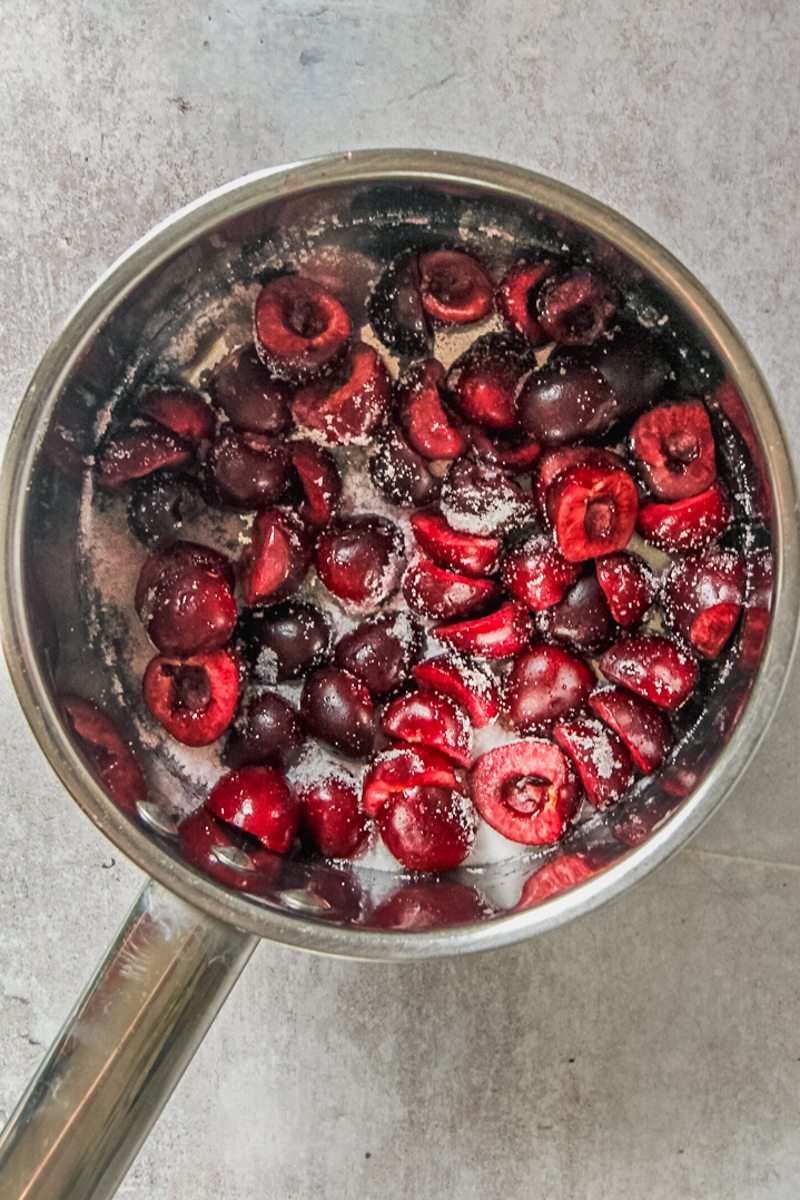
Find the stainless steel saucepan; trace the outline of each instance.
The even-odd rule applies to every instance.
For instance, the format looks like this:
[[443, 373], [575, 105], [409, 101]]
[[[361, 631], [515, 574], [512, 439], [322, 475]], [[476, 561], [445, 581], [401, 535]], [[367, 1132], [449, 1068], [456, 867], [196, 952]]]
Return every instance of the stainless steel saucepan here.
[[[161, 224], [123, 256], [89, 293], [44, 356], [24, 397], [9, 440], [0, 500], [5, 517], [2, 602], [5, 652], [22, 707], [45, 754], [78, 803], [114, 844], [152, 877], [3, 1133], [0, 1143], [0, 1196], [83, 1200], [112, 1194], [260, 937], [310, 950], [362, 959], [407, 960], [499, 947], [556, 927], [622, 893], [685, 842], [724, 798], [758, 745], [786, 679], [798, 623], [800, 576], [796, 489], [781, 426], [759, 370], [725, 315], [688, 271], [644, 233], [596, 201], [539, 175], [488, 160], [428, 152], [384, 151], [351, 154], [259, 172], [211, 193]], [[382, 268], [402, 247], [426, 237], [470, 244], [498, 270], [525, 251], [591, 253], [619, 283], [631, 312], [671, 337], [688, 386], [707, 396], [736, 504], [736, 531], [757, 564], [741, 629], [722, 661], [704, 670], [703, 702], [684, 715], [680, 744], [657, 778], [643, 782], [621, 808], [577, 827], [564, 847], [543, 856], [461, 871], [456, 879], [419, 885], [378, 872], [348, 875], [335, 866], [283, 864], [265, 881], [242, 850], [209, 846], [211, 873], [198, 871], [184, 854], [175, 824], [202, 799], [203, 765], [159, 742], [141, 707], [135, 630], [116, 591], [125, 552], [110, 506], [90, 494], [85, 468], [112, 407], [167, 367], [194, 381], [247, 331], [254, 291], [271, 270], [298, 267], [327, 282], [355, 307]], [[147, 774], [149, 799], [124, 812], [101, 786], [70, 732], [59, 698], [68, 691], [99, 702], [126, 732]], [[394, 921], [373, 919], [387, 890], [403, 890]]]

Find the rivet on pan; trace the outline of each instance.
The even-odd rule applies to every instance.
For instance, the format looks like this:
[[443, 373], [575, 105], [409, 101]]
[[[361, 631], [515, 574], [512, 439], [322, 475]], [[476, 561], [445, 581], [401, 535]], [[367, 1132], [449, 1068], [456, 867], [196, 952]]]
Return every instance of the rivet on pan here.
[[332, 907], [327, 900], [315, 894], [300, 889], [284, 890], [279, 895], [280, 900], [288, 907], [299, 911], [314, 912], [328, 911]]
[[153, 831], [164, 836], [173, 837], [177, 836], [176, 822], [173, 816], [165, 812], [157, 805], [149, 801], [140, 801], [136, 803], [137, 812], [141, 821]]
[[237, 847], [230, 845], [220, 845], [213, 847], [211, 854], [221, 864], [234, 870], [245, 872], [254, 870], [253, 863], [248, 855]]

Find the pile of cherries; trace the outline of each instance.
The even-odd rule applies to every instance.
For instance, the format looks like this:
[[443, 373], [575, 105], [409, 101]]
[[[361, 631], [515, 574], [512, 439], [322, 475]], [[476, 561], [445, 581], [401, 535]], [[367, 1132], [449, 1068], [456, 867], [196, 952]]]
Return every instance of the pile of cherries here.
[[[202, 393], [185, 388], [149, 390], [99, 448], [95, 469], [100, 488], [126, 491], [130, 528], [151, 550], [136, 584], [134, 606], [156, 650], [142, 678], [145, 706], [172, 738], [194, 748], [225, 738], [220, 754], [228, 770], [206, 797], [201, 827], [243, 832], [256, 853], [309, 851], [334, 859], [355, 858], [379, 835], [402, 868], [420, 872], [447, 871], [467, 859], [480, 817], [510, 841], [533, 847], [556, 842], [575, 820], [583, 800], [603, 811], [624, 796], [637, 775], [657, 771], [674, 743], [671, 715], [685, 703], [698, 682], [699, 660], [717, 658], [733, 634], [744, 602], [745, 574], [741, 553], [718, 545], [731, 523], [731, 501], [718, 475], [713, 427], [702, 398], [677, 396], [669, 356], [653, 333], [622, 313], [621, 297], [598, 268], [543, 260], [522, 261], [496, 283], [471, 253], [453, 248], [406, 252], [387, 267], [365, 304], [374, 339], [402, 364], [394, 381], [379, 350], [356, 337], [353, 317], [329, 290], [301, 274], [285, 274], [264, 285], [255, 303], [254, 343], [238, 348], [213, 370]], [[256, 514], [240, 561], [179, 537], [182, 526], [209, 507]], [[370, 478], [392, 510], [410, 510], [411, 545], [391, 517], [341, 513], [342, 477], [353, 454], [347, 446], [365, 447]], [[493, 317], [495, 330], [477, 337], [447, 371], [432, 354], [436, 333]], [[292, 766], [313, 738], [353, 764], [293, 785]], [[636, 534], [672, 559], [660, 578], [629, 545]], [[359, 624], [335, 642], [322, 592]], [[299, 708], [274, 687], [287, 681], [303, 681]], [[473, 755], [474, 730], [490, 748]]]

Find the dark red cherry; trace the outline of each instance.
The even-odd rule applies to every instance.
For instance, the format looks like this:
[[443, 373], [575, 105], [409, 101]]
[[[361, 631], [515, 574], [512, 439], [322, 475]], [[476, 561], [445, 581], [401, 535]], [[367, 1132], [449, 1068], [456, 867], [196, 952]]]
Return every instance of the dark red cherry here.
[[425, 459], [433, 460], [455, 458], [467, 449], [466, 439], [443, 406], [442, 395], [445, 373], [441, 364], [434, 358], [411, 366], [399, 379], [396, 390], [398, 419], [410, 447]]
[[371, 325], [381, 342], [395, 353], [414, 358], [423, 357], [428, 353], [432, 340], [429, 320], [423, 308], [420, 290], [420, 276], [417, 253], [412, 251], [399, 256], [385, 269], [368, 300], [367, 311]]
[[626, 636], [608, 648], [600, 660], [600, 669], [607, 679], [632, 691], [659, 706], [672, 710], [682, 706], [694, 690], [698, 677], [697, 661], [670, 639], [657, 635]]
[[415, 666], [413, 672], [414, 678], [421, 688], [449, 697], [464, 709], [475, 727], [482, 728], [494, 721], [500, 712], [500, 698], [492, 676], [488, 671], [477, 663], [463, 656], [451, 652], [428, 659]]
[[[255, 838], [216, 817], [203, 806], [183, 819], [178, 828], [179, 844], [185, 859], [189, 864], [228, 887], [261, 895], [270, 894], [281, 868], [282, 859], [268, 850]], [[230, 863], [231, 854], [236, 862], [243, 856], [244, 868], [238, 868]]]
[[598, 581], [606, 597], [613, 620], [625, 629], [634, 628], [641, 623], [655, 599], [657, 588], [656, 578], [645, 562], [637, 555], [624, 551], [597, 558], [595, 565]]
[[474, 456], [496, 465], [512, 476], [524, 474], [530, 471], [541, 455], [541, 446], [537, 441], [518, 432], [510, 435], [496, 432], [491, 436], [478, 426], [473, 426], [470, 431], [470, 442]]
[[208, 477], [214, 496], [219, 503], [242, 509], [267, 508], [279, 500], [289, 481], [289, 458], [285, 444], [264, 435], [239, 431], [228, 425], [221, 429], [209, 453], [206, 465]]
[[458, 408], [468, 420], [490, 430], [513, 431], [518, 428], [517, 393], [521, 379], [533, 364], [528, 350], [514, 339], [505, 334], [490, 333], [479, 338], [453, 364], [447, 376], [447, 386]]
[[740, 616], [744, 600], [745, 572], [742, 557], [736, 550], [711, 548], [704, 552], [675, 560], [666, 577], [663, 590], [663, 607], [670, 625], [697, 654], [706, 659], [716, 659], [729, 640]]
[[115, 723], [100, 707], [75, 694], [65, 694], [60, 697], [60, 703], [81, 751], [92, 773], [115, 803], [126, 812], [134, 812], [137, 802], [146, 800], [148, 791], [144, 774], [132, 750]]
[[215, 423], [213, 411], [201, 395], [188, 389], [176, 388], [151, 389], [137, 403], [138, 412], [156, 422], [195, 448], [213, 437]]
[[546, 261], [519, 263], [510, 269], [504, 277], [497, 291], [497, 305], [504, 319], [514, 333], [526, 338], [535, 347], [540, 347], [552, 340], [539, 321], [536, 303], [539, 290], [543, 282], [553, 270], [552, 264]]
[[430, 881], [418, 880], [405, 884], [393, 892], [377, 906], [368, 923], [373, 927], [400, 930], [421, 930], [471, 924], [487, 918], [492, 911], [486, 901], [474, 887], [438, 878]]
[[293, 467], [299, 479], [305, 497], [297, 509], [298, 514], [305, 523], [314, 529], [324, 528], [337, 513], [341, 500], [342, 484], [340, 472], [335, 459], [330, 452], [310, 441], [303, 439], [289, 444], [289, 456]]
[[232, 571], [226, 558], [210, 548], [187, 542], [178, 542], [146, 560], [138, 577], [134, 600], [137, 612], [154, 644], [165, 654], [184, 655], [218, 648], [229, 640], [236, 622], [236, 606], [232, 591]]
[[326, 857], [341, 859], [356, 857], [366, 849], [369, 839], [369, 824], [354, 788], [343, 780], [334, 776], [327, 776], [316, 782], [302, 787], [299, 792], [302, 816], [301, 821], [304, 832], [308, 834], [319, 852]]
[[472, 797], [478, 812], [491, 827], [511, 841], [527, 845], [551, 844], [562, 836], [577, 813], [580, 801], [580, 788], [571, 765], [558, 746], [542, 740], [526, 739], [488, 751], [478, 759], [471, 773]]
[[255, 327], [257, 350], [263, 362], [278, 377], [294, 381], [305, 379], [332, 363], [343, 351], [350, 336], [351, 327], [350, 320], [342, 304], [325, 288], [311, 280], [298, 275], [287, 275], [271, 281], [260, 292], [255, 304]]
[[622, 324], [612, 337], [602, 337], [582, 353], [583, 361], [595, 368], [607, 383], [613, 393], [618, 406], [620, 416], [629, 415], [649, 407], [658, 400], [672, 373], [671, 365], [659, 341], [639, 325]]
[[384, 711], [381, 721], [382, 728], [392, 737], [410, 744], [427, 746], [442, 754], [457, 766], [468, 767], [471, 763], [471, 725], [465, 710], [446, 696], [426, 691], [417, 691], [401, 696], [390, 703]]
[[608, 327], [616, 311], [618, 302], [616, 293], [610, 283], [596, 273], [584, 268], [578, 268], [568, 273], [552, 273], [542, 284], [536, 298], [536, 310], [540, 324], [550, 339], [562, 345], [589, 345]]
[[386, 518], [360, 517], [330, 526], [320, 536], [316, 550], [316, 565], [319, 576], [326, 588], [340, 599], [359, 607], [377, 608], [394, 592], [399, 584], [403, 564], [402, 560], [403, 542], [398, 528]]
[[568, 469], [548, 488], [547, 507], [561, 554], [570, 562], [576, 563], [621, 550], [628, 544], [635, 530], [638, 507], [638, 495], [635, 483], [625, 470], [577, 465]]
[[329, 620], [322, 611], [313, 604], [297, 601], [287, 601], [267, 608], [256, 608], [245, 610], [240, 617], [240, 630], [255, 677], [264, 682], [280, 682], [305, 676], [327, 662], [330, 655], [332, 636]]
[[136, 538], [150, 549], [157, 549], [179, 537], [186, 523], [196, 520], [205, 511], [205, 504], [195, 480], [189, 476], [173, 472], [159, 471], [136, 482], [132, 490], [127, 507], [127, 516], [129, 528]]
[[403, 596], [411, 610], [431, 618], [448, 620], [466, 616], [487, 607], [499, 597], [499, 589], [492, 580], [472, 578], [443, 569], [427, 559], [420, 559], [406, 571], [403, 583]]
[[603, 687], [593, 693], [589, 700], [589, 708], [619, 736], [627, 749], [637, 770], [648, 775], [658, 769], [672, 748], [674, 737], [670, 723], [664, 711], [643, 698], [621, 687]]
[[499, 539], [495, 537], [465, 534], [453, 530], [442, 516], [432, 513], [414, 513], [411, 517], [411, 526], [419, 546], [437, 565], [473, 577], [479, 578], [493, 573], [497, 567], [500, 548]]
[[502, 581], [508, 592], [534, 611], [540, 611], [560, 602], [569, 588], [577, 581], [581, 573], [580, 565], [568, 562], [549, 538], [541, 534], [534, 534], [508, 552], [503, 562]]
[[413, 664], [420, 659], [424, 643], [424, 634], [420, 623], [407, 613], [380, 615], [362, 623], [341, 638], [336, 647], [334, 658], [336, 665], [348, 671], [362, 681], [377, 699], [396, 690], [408, 680]]
[[504, 711], [509, 724], [518, 732], [528, 733], [548, 725], [574, 712], [585, 704], [596, 682], [594, 673], [585, 661], [557, 646], [540, 644], [520, 652], [516, 657], [504, 682]]
[[189, 464], [193, 457], [192, 447], [166, 428], [156, 423], [142, 423], [113, 435], [104, 441], [97, 453], [95, 473], [98, 486], [107, 490], [114, 490], [159, 470], [180, 468]]
[[259, 358], [254, 345], [250, 344], [235, 350], [216, 366], [208, 379], [207, 387], [215, 403], [228, 417], [233, 426], [242, 430], [274, 436], [287, 430], [291, 422], [289, 403], [290, 389], [286, 382], [272, 377]]
[[291, 785], [281, 772], [268, 766], [249, 766], [231, 772], [220, 779], [206, 800], [206, 808], [218, 818], [257, 839], [267, 849], [279, 854], [286, 854], [292, 847], [298, 828], [300, 813], [300, 805]]
[[718, 481], [705, 491], [688, 499], [671, 503], [654, 502], [640, 505], [637, 526], [640, 535], [660, 549], [668, 552], [697, 550], [716, 542], [729, 527], [732, 516], [732, 509], [728, 495], [722, 484]]
[[716, 478], [715, 444], [708, 413], [701, 400], [689, 400], [679, 403], [662, 405], [648, 411], [638, 418], [631, 430], [630, 439], [631, 450], [637, 459], [644, 482], [657, 498], [667, 501], [684, 500], [708, 489]]
[[303, 581], [309, 568], [313, 553], [306, 529], [298, 516], [288, 509], [274, 508], [259, 512], [253, 526], [252, 539], [243, 559], [243, 587], [245, 602], [250, 605], [280, 600], [295, 591]]
[[375, 486], [388, 501], [401, 507], [421, 507], [433, 502], [438, 496], [441, 485], [440, 479], [430, 471], [427, 461], [411, 447], [399, 431], [392, 425], [387, 425], [376, 436], [369, 462], [370, 478]]
[[497, 466], [467, 458], [459, 458], [450, 465], [442, 487], [441, 500], [442, 514], [450, 526], [459, 532], [485, 537], [494, 536], [530, 517], [531, 507], [530, 497]]
[[466, 325], [482, 320], [491, 313], [493, 306], [493, 289], [491, 281], [485, 271], [470, 255], [460, 250], [437, 250], [421, 254], [418, 261], [420, 295], [423, 310], [432, 321], [447, 325]]
[[385, 845], [400, 864], [408, 870], [419, 872], [444, 872], [459, 866], [467, 857], [475, 835], [476, 823], [471, 803], [459, 792], [437, 787], [414, 787], [395, 795], [382, 807], [377, 817], [378, 828]]
[[599, 810], [604, 810], [621, 798], [633, 781], [633, 769], [630, 756], [622, 741], [613, 731], [598, 720], [588, 717], [577, 717], [567, 721], [562, 721], [554, 726], [553, 737], [569, 756], [577, 772], [590, 803]]
[[597, 438], [606, 433], [620, 416], [619, 406], [609, 385], [595, 368], [579, 361], [548, 361], [545, 365], [533, 372], [522, 388], [518, 400], [519, 421], [524, 429], [534, 438], [546, 446], [560, 446], [586, 438]]
[[374, 817], [391, 797], [412, 787], [442, 787], [449, 790], [458, 788], [454, 767], [444, 756], [429, 747], [421, 745], [400, 745], [380, 754], [373, 760], [363, 780], [362, 799], [364, 810]]
[[590, 653], [598, 649], [608, 640], [613, 628], [609, 607], [603, 592], [594, 574], [588, 574], [581, 577], [566, 593], [562, 601], [540, 612], [537, 618], [540, 631], [546, 639], [558, 641], [582, 653]]
[[364, 444], [379, 426], [388, 407], [391, 393], [390, 379], [383, 361], [371, 346], [360, 342], [353, 345], [341, 370], [330, 379], [312, 381], [298, 390], [291, 401], [292, 415], [299, 428], [321, 437], [326, 443], [346, 445], [353, 443]]
[[218, 739], [230, 724], [235, 712], [239, 693], [239, 673], [237, 661], [229, 649], [219, 649], [185, 658], [157, 656], [150, 661], [143, 677], [143, 697], [150, 712], [173, 738], [189, 746], [205, 746]]
[[365, 758], [372, 752], [375, 738], [375, 720], [372, 700], [368, 688], [357, 678], [345, 670], [333, 667], [324, 667], [308, 677], [302, 690], [301, 712], [310, 730], [321, 739], [350, 757]]
[[284, 769], [294, 762], [305, 741], [305, 735], [298, 713], [288, 701], [275, 692], [263, 691], [251, 697], [236, 719], [230, 731], [223, 754], [223, 760], [229, 767], [236, 768], [248, 765], [270, 765]]

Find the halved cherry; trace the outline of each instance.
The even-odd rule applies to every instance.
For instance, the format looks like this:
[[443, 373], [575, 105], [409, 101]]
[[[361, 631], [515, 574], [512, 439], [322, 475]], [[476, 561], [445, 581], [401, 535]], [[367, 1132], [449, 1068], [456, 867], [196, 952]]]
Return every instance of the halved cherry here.
[[446, 371], [436, 359], [428, 359], [409, 368], [399, 379], [396, 390], [398, 420], [411, 447], [425, 458], [432, 460], [453, 458], [463, 453], [467, 447], [466, 439], [446, 411], [442, 402], [442, 392]]
[[173, 388], [151, 389], [137, 403], [138, 411], [172, 432], [193, 447], [211, 439], [214, 431], [214, 413], [201, 395], [187, 389]]
[[[178, 828], [179, 841], [185, 861], [229, 888], [266, 895], [274, 884], [281, 869], [282, 858], [267, 849], [255, 838], [222, 821], [203, 806], [183, 818]], [[228, 861], [231, 854], [237, 862], [243, 855], [243, 867], [238, 869]]]
[[185, 658], [154, 657], [147, 666], [143, 679], [143, 697], [150, 712], [173, 738], [189, 746], [205, 746], [217, 740], [230, 724], [236, 709], [239, 692], [239, 673], [236, 658], [228, 649], [219, 649]]
[[474, 535], [453, 530], [442, 516], [432, 513], [414, 513], [411, 517], [411, 524], [414, 535], [421, 548], [438, 566], [450, 569], [472, 577], [478, 578], [491, 574], [497, 567], [500, 544], [498, 537]]
[[403, 595], [410, 609], [427, 617], [447, 620], [466, 616], [488, 605], [498, 597], [498, 587], [492, 580], [472, 578], [443, 569], [427, 559], [421, 559], [406, 571], [403, 584]]
[[532, 364], [529, 352], [518, 342], [506, 334], [490, 333], [478, 339], [453, 364], [447, 376], [447, 386], [458, 408], [470, 421], [491, 430], [515, 431], [518, 426], [516, 394], [522, 377]]
[[715, 444], [708, 412], [700, 399], [658, 406], [640, 416], [631, 430], [630, 438], [631, 450], [639, 462], [643, 479], [655, 496], [664, 501], [684, 500], [707, 490], [716, 478]]
[[139, 763], [129, 745], [123, 738], [116, 724], [100, 707], [78, 695], [68, 693], [60, 696], [60, 703], [92, 773], [118, 806], [126, 812], [135, 812], [136, 802], [147, 799], [147, 784]]
[[550, 487], [567, 469], [579, 465], [591, 466], [600, 469], [626, 469], [625, 460], [612, 451], [597, 447], [576, 445], [556, 448], [546, 451], [541, 457], [534, 482], [534, 498], [540, 514], [547, 520], [547, 497]]
[[472, 426], [470, 433], [470, 442], [475, 456], [501, 467], [507, 474], [514, 476], [527, 473], [540, 457], [541, 447], [538, 441], [524, 435], [495, 433], [491, 438], [480, 426]]
[[700, 549], [718, 540], [730, 525], [732, 510], [726, 490], [720, 482], [715, 482], [709, 489], [688, 499], [671, 503], [654, 502], [642, 504], [638, 512], [637, 528], [642, 537], [657, 547], [668, 552]]
[[582, 653], [592, 653], [606, 643], [614, 628], [607, 601], [595, 575], [591, 573], [583, 575], [567, 591], [562, 600], [537, 614], [537, 624], [544, 637], [564, 644]]
[[589, 802], [601, 812], [623, 796], [631, 784], [633, 777], [633, 768], [630, 755], [621, 739], [607, 726], [600, 721], [590, 717], [576, 717], [571, 720], [558, 722], [553, 729], [553, 737], [569, 756], [579, 776]]
[[655, 598], [657, 588], [655, 576], [645, 562], [637, 555], [625, 551], [599, 557], [595, 564], [598, 581], [608, 603], [612, 618], [625, 629], [633, 628], [641, 623]]
[[435, 625], [430, 631], [433, 637], [454, 649], [486, 659], [500, 659], [510, 657], [529, 643], [533, 632], [533, 625], [527, 608], [516, 600], [503, 605], [494, 612], [484, 616], [461, 622], [454, 622]]
[[603, 687], [593, 693], [589, 700], [589, 708], [619, 736], [627, 749], [636, 768], [644, 774], [649, 774], [658, 769], [673, 746], [674, 736], [670, 723], [664, 711], [640, 696], [620, 687]]
[[418, 261], [420, 296], [423, 309], [431, 320], [447, 325], [462, 325], [475, 323], [489, 315], [493, 307], [493, 289], [491, 281], [485, 271], [470, 255], [460, 250], [437, 250], [421, 254]]
[[475, 727], [482, 728], [494, 721], [498, 715], [500, 707], [499, 695], [492, 676], [478, 664], [458, 655], [446, 654], [425, 660], [414, 667], [413, 673], [415, 681], [423, 688], [450, 697], [465, 709]]
[[476, 461], [462, 456], [451, 463], [442, 486], [441, 499], [441, 511], [449, 525], [457, 531], [482, 536], [495, 536], [530, 516], [531, 508], [530, 497], [498, 467], [485, 461]]
[[674, 561], [665, 579], [663, 591], [663, 606], [670, 625], [698, 654], [707, 659], [716, 659], [730, 638], [740, 616], [744, 599], [745, 574], [743, 558], [736, 550], [711, 548], [703, 552]]
[[438, 497], [441, 486], [441, 479], [430, 470], [428, 461], [410, 446], [399, 430], [393, 424], [387, 424], [375, 437], [369, 461], [369, 474], [374, 485], [388, 501], [400, 507], [418, 507], [432, 503]]
[[285, 445], [276, 439], [260, 434], [237, 430], [228, 424], [221, 429], [210, 450], [206, 464], [206, 469], [212, 492], [218, 503], [244, 509], [266, 508], [280, 500], [289, 480], [289, 459]]
[[515, 333], [527, 339], [535, 347], [541, 347], [551, 340], [538, 319], [536, 300], [540, 286], [553, 269], [551, 262], [519, 262], [507, 272], [500, 284], [497, 293], [497, 305], [505, 321]]
[[291, 423], [289, 402], [290, 388], [286, 382], [272, 377], [259, 358], [254, 345], [250, 344], [235, 350], [214, 368], [206, 384], [215, 403], [228, 417], [234, 427], [251, 432], [274, 435], [284, 432]]
[[585, 438], [596, 438], [606, 433], [619, 418], [620, 412], [615, 396], [606, 381], [594, 367], [579, 361], [548, 361], [545, 365], [534, 371], [524, 385], [518, 397], [518, 417], [523, 429], [545, 446], [559, 446]]
[[403, 565], [402, 555], [403, 541], [398, 527], [386, 518], [376, 517], [358, 517], [329, 526], [320, 536], [316, 549], [316, 566], [321, 581], [330, 592], [340, 599], [360, 607], [377, 608], [394, 592], [399, 584]]
[[267, 849], [275, 853], [286, 854], [291, 848], [298, 829], [300, 810], [298, 799], [285, 776], [278, 770], [265, 766], [251, 766], [230, 772], [217, 782], [205, 802], [206, 808], [218, 818], [255, 838]]
[[251, 605], [267, 601], [274, 602], [284, 598], [296, 590], [304, 579], [311, 562], [312, 551], [303, 522], [289, 509], [273, 508], [258, 513], [253, 526], [251, 543], [244, 556], [243, 589], [246, 603]]
[[544, 281], [536, 296], [536, 310], [540, 324], [550, 339], [562, 345], [589, 345], [607, 328], [617, 309], [618, 299], [615, 291], [609, 282], [595, 272], [585, 268], [578, 268], [567, 273], [553, 273]]
[[340, 639], [335, 649], [335, 664], [357, 677], [367, 686], [374, 697], [389, 695], [407, 681], [412, 665], [420, 658], [424, 644], [424, 632], [419, 621], [407, 612], [381, 614], [363, 622]]
[[369, 690], [362, 682], [348, 671], [333, 667], [323, 667], [305, 680], [301, 700], [301, 713], [310, 730], [318, 737], [346, 755], [356, 758], [364, 758], [372, 752], [375, 738], [375, 723], [373, 703]]
[[582, 854], [576, 853], [560, 853], [558, 857], [536, 868], [524, 884], [515, 909], [523, 909], [535, 907], [550, 898], [578, 885], [595, 874], [595, 870]]
[[467, 856], [475, 836], [476, 824], [474, 811], [469, 800], [458, 791], [435, 787], [413, 787], [390, 798], [380, 810], [376, 819], [383, 842], [400, 864], [410, 871], [430, 873], [450, 870], [460, 865]]
[[305, 523], [315, 529], [328, 525], [337, 512], [341, 501], [342, 481], [336, 460], [330, 452], [307, 439], [291, 442], [288, 448], [291, 463], [299, 478], [305, 498], [298, 507], [298, 514]]
[[271, 281], [259, 293], [255, 306], [255, 331], [258, 354], [276, 376], [293, 381], [304, 379], [330, 364], [344, 349], [350, 336], [351, 324], [346, 311], [338, 299], [316, 282], [298, 275], [286, 275]]
[[485, 919], [490, 915], [491, 910], [486, 901], [474, 887], [446, 879], [437, 879], [430, 881], [417, 880], [405, 884], [393, 892], [377, 906], [368, 923], [373, 927], [389, 929], [418, 930], [469, 924]]
[[300, 388], [291, 401], [292, 417], [301, 429], [316, 434], [329, 443], [346, 445], [353, 443], [364, 444], [381, 422], [389, 402], [391, 391], [390, 379], [383, 361], [371, 346], [359, 342], [353, 346], [341, 372], [335, 378], [311, 382]]
[[365, 850], [369, 840], [369, 825], [366, 815], [360, 805], [356, 790], [348, 783], [335, 776], [325, 776], [315, 783], [306, 785], [299, 789], [302, 827], [310, 836], [314, 844], [322, 855], [336, 859], [353, 858]]
[[442, 754], [458, 766], [467, 767], [471, 764], [471, 725], [466, 712], [458, 705], [447, 697], [426, 691], [408, 693], [392, 701], [385, 709], [381, 721], [382, 728], [391, 736], [410, 744], [428, 746]]
[[672, 710], [681, 707], [690, 696], [697, 682], [699, 670], [696, 660], [684, 651], [671, 639], [657, 635], [627, 636], [615, 643], [604, 653], [600, 661], [600, 670], [611, 682], [621, 685], [659, 706]]
[[108, 490], [114, 490], [159, 470], [182, 467], [189, 463], [193, 457], [192, 447], [165, 427], [155, 423], [144, 423], [113, 435], [104, 442], [97, 453], [95, 473], [98, 486]]
[[502, 580], [507, 590], [532, 610], [540, 611], [560, 602], [569, 588], [577, 581], [581, 573], [580, 565], [568, 562], [549, 538], [540, 534], [535, 534], [508, 552], [502, 565]]
[[574, 712], [585, 704], [596, 682], [594, 673], [586, 662], [560, 647], [544, 644], [539, 644], [522, 651], [516, 656], [504, 683], [503, 705], [507, 721], [518, 732], [527, 733], [540, 729]]
[[612, 553], [625, 547], [635, 531], [638, 506], [638, 494], [631, 476], [623, 469], [609, 469], [578, 465], [568, 469], [548, 489], [547, 502], [557, 541], [562, 554], [570, 562], [580, 562], [600, 555]]
[[478, 759], [471, 773], [472, 795], [477, 810], [490, 826], [511, 841], [527, 845], [542, 845], [554, 843], [563, 835], [576, 814], [580, 803], [580, 787], [570, 763], [558, 746], [544, 740], [526, 739], [490, 750]]
[[364, 777], [362, 788], [362, 803], [366, 813], [374, 817], [386, 802], [394, 795], [414, 787], [432, 786], [453, 789], [457, 787], [457, 781], [452, 765], [443, 755], [424, 745], [396, 747], [377, 756]]

